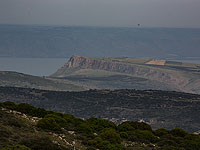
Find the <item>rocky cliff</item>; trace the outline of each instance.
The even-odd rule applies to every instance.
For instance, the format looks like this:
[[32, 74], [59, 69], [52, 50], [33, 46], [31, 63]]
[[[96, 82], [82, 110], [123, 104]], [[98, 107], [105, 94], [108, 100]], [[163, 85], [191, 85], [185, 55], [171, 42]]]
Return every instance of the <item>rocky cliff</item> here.
[[52, 75], [54, 77], [65, 77], [78, 70], [82, 69], [103, 70], [111, 72], [115, 72], [119, 73], [128, 74], [134, 76], [157, 81], [161, 82], [164, 84], [168, 84], [179, 89], [183, 88], [184, 86], [188, 84], [189, 80], [184, 76], [180, 73], [178, 71], [160, 68], [156, 66], [150, 65], [143, 63], [136, 63], [128, 61], [126, 62], [119, 59], [109, 58], [93, 58], [78, 56], [72, 56], [67, 63], [60, 68], [57, 72]]

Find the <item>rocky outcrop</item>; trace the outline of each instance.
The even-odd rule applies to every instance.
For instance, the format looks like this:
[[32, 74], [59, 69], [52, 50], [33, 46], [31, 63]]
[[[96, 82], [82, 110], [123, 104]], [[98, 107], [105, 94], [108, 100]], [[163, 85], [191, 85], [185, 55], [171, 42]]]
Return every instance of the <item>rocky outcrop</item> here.
[[166, 84], [170, 84], [179, 89], [183, 87], [187, 84], [188, 84], [188, 79], [183, 76], [177, 72], [173, 71], [166, 71], [163, 69], [158, 68], [146, 65], [147, 64], [135, 64], [128, 62], [127, 63], [123, 61], [115, 61], [117, 60], [111, 58], [109, 59], [91, 58], [79, 56], [72, 56], [66, 64], [60, 68], [57, 72], [52, 75], [54, 77], [64, 77], [68, 75], [72, 72], [76, 70], [83, 69], [103, 70], [113, 72], [128, 74], [135, 76], [149, 79], [154, 80], [165, 83]]

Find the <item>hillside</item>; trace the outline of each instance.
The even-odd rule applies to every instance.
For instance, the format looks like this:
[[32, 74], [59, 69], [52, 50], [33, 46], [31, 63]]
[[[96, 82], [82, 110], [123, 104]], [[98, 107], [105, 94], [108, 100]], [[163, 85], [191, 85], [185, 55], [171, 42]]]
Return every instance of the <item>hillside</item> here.
[[173, 150], [200, 150], [200, 135], [185, 132], [183, 129], [177, 128], [170, 130], [163, 129], [152, 130], [151, 126], [143, 122], [127, 121], [117, 125], [107, 120], [99, 118], [91, 118], [84, 120], [77, 118], [70, 114], [66, 114], [58, 113], [35, 107], [24, 103], [18, 104], [11, 102], [0, 103], [0, 149], [3, 150], [75, 150], [97, 150], [95, 149], [104, 150]]
[[0, 57], [16, 57], [23, 58], [25, 57], [30, 58], [34, 57], [38, 58], [47, 57], [60, 58], [58, 57], [68, 58], [74, 54], [83, 56], [100, 57], [119, 57], [123, 56], [134, 57], [158, 58], [181, 59], [192, 59], [190, 58], [199, 59], [200, 57], [200, 29], [176, 28], [134, 28], [100, 27], [56, 26], [23, 25], [0, 25]]
[[149, 89], [179, 91], [200, 94], [200, 65], [187, 63], [178, 62], [162, 60], [143, 59], [129, 58], [110, 58], [106, 57], [102, 58], [87, 57], [79, 56], [72, 56], [69, 61], [54, 73], [51, 77], [68, 81], [72, 81], [76, 85], [80, 85], [86, 88], [91, 89], [120, 89], [124, 88], [137, 89]]
[[45, 77], [41, 77], [29, 75], [21, 73], [6, 71], [0, 71], [0, 86], [19, 87], [30, 88], [34, 88], [48, 90], [72, 91], [77, 91], [83, 90], [83, 88], [78, 86], [76, 86], [67, 82], [61, 82], [57, 80], [53, 80]]
[[84, 118], [95, 117], [106, 118], [113, 121], [117, 123], [121, 122], [125, 120], [137, 121], [142, 120], [149, 123], [154, 129], [161, 128], [165, 128], [169, 129], [176, 128], [182, 128], [187, 131], [194, 132], [200, 130], [200, 118], [199, 120], [200, 112], [200, 95], [177, 92], [162, 91], [148, 90], [141, 91], [137, 90], [93, 90], [78, 92], [69, 92], [49, 91], [33, 89], [24, 88], [4, 87], [0, 87], [0, 101], [12, 101], [18, 103], [28, 103], [34, 106], [40, 107], [57, 112], [68, 113], [75, 115], [77, 117]]

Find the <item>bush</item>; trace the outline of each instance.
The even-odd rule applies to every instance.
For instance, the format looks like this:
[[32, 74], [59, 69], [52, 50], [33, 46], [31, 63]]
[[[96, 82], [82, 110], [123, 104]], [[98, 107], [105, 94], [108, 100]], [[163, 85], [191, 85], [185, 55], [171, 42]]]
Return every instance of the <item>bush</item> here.
[[120, 144], [111, 144], [107, 142], [102, 143], [102, 146], [99, 148], [102, 150], [124, 150], [124, 147]]
[[78, 125], [75, 129], [77, 132], [87, 136], [92, 136], [93, 135], [92, 132], [93, 134], [92, 130], [89, 125], [85, 123], [82, 123]]
[[200, 135], [191, 134], [187, 134], [184, 138], [186, 140], [190, 140], [200, 142]]
[[127, 132], [128, 136], [128, 140], [131, 141], [138, 141], [138, 139], [136, 135], [136, 131], [129, 131]]
[[124, 122], [118, 125], [117, 129], [119, 132], [123, 132], [132, 131], [135, 129], [133, 128], [135, 127], [131, 126], [130, 122], [126, 121], [128, 122]]
[[160, 145], [162, 147], [167, 145], [170, 146], [168, 145], [173, 146], [177, 146], [177, 143], [175, 141], [168, 139], [163, 139], [157, 143], [159, 147]]
[[86, 150], [96, 150], [96, 148], [94, 147], [89, 146], [89, 148], [88, 146]]
[[183, 129], [177, 128], [176, 129], [172, 129], [170, 132], [170, 134], [171, 134], [176, 137], [185, 137], [187, 135], [187, 131], [186, 133]]
[[31, 149], [23, 145], [14, 145], [12, 146], [8, 146], [2, 149], [3, 150], [31, 150]]
[[116, 129], [116, 125], [112, 122], [111, 122], [108, 120], [97, 118], [99, 119], [95, 118], [91, 118], [86, 121], [95, 132], [99, 132], [106, 128], [111, 128]]
[[0, 124], [0, 134], [1, 136], [0, 137], [8, 138], [13, 135], [12, 134], [12, 133], [9, 129], [9, 128]]
[[31, 115], [31, 113], [34, 108], [34, 107], [30, 105], [25, 103], [20, 103], [22, 104], [18, 104], [16, 108], [16, 110], [21, 112], [25, 114]]
[[44, 118], [39, 121], [38, 120], [37, 127], [41, 128], [45, 130], [57, 131], [61, 131], [61, 127], [57, 124], [54, 118], [49, 118], [51, 117], [47, 118]]
[[66, 128], [68, 127], [67, 122], [66, 120], [61, 117], [63, 115], [57, 114], [50, 114], [46, 115], [43, 119], [48, 118], [50, 118], [54, 119], [57, 124], [61, 127]]
[[53, 113], [52, 111], [46, 111], [45, 109], [41, 108], [36, 108], [28, 104], [24, 103], [19, 104], [17, 105], [13, 102], [9, 101], [5, 101], [7, 102], [2, 103], [2, 106], [8, 109], [15, 110], [21, 112], [25, 114], [27, 114], [31, 116], [38, 117], [44, 117], [45, 115]]
[[76, 127], [83, 123], [85, 123], [85, 121], [79, 118], [75, 118], [73, 122], [74, 127]]
[[18, 127], [18, 128], [25, 127], [26, 126], [25, 121], [19, 118], [10, 117], [10, 119], [8, 121], [8, 125]]
[[69, 114], [64, 114], [63, 117], [67, 122], [68, 123], [74, 124], [75, 120], [75, 117], [73, 115]]
[[160, 137], [168, 134], [170, 132], [166, 130], [167, 129], [162, 128], [160, 129], [155, 130], [154, 135], [155, 133], [155, 135]]
[[114, 129], [104, 129], [100, 135], [100, 136], [103, 140], [107, 140], [108, 141], [112, 144], [120, 144], [121, 140], [120, 135], [117, 133], [116, 132]]
[[8, 101], [4, 102], [1, 104], [6, 108], [12, 110], [16, 110], [16, 106], [17, 106], [14, 102]]
[[165, 146], [164, 147], [163, 145], [162, 150], [186, 150], [182, 147], [178, 147], [167, 145]]
[[185, 142], [184, 140], [184, 145], [183, 146], [188, 150], [200, 150], [200, 141], [198, 141], [186, 140]]
[[126, 132], [120, 132], [120, 136], [121, 138], [128, 139], [128, 133]]
[[3, 103], [0, 102], [0, 107], [3, 107]]
[[103, 141], [100, 137], [97, 137], [93, 139], [88, 141], [88, 145], [98, 148], [99, 148], [101, 144]]
[[39, 137], [35, 136], [37, 137], [27, 137], [21, 141], [21, 145], [22, 144], [26, 146], [31, 148], [31, 150], [62, 150], [60, 149], [64, 150], [66, 149], [59, 147], [60, 146], [54, 144], [49, 138], [50, 137]]
[[33, 108], [30, 114], [31, 116], [40, 117], [38, 118], [43, 118], [45, 115], [53, 113], [54, 112], [48, 111], [44, 110], [46, 109], [40, 108]]
[[142, 122], [138, 122], [133, 121], [129, 122], [131, 126], [135, 129], [142, 130], [148, 130], [152, 131], [152, 130], [151, 126], [146, 123]]
[[143, 130], [137, 130], [136, 133], [136, 137], [141, 140], [143, 140], [154, 143], [158, 141], [158, 139], [151, 131]]

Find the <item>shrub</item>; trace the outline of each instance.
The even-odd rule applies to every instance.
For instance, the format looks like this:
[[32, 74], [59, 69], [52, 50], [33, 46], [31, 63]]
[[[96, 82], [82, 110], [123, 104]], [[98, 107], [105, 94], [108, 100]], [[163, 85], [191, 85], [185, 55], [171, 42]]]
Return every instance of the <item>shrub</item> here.
[[151, 131], [143, 130], [137, 130], [136, 133], [137, 138], [141, 140], [146, 140], [146, 141], [154, 143], [158, 141], [158, 139]]
[[191, 134], [187, 134], [184, 138], [186, 140], [190, 140], [200, 142], [200, 135]]
[[10, 117], [8, 121], [8, 125], [18, 127], [18, 128], [25, 127], [26, 126], [25, 121], [19, 118]]
[[9, 101], [5, 101], [7, 102], [3, 102], [2, 104], [5, 108], [13, 110], [15, 110], [17, 105], [13, 102]]
[[97, 137], [93, 139], [88, 141], [88, 145], [99, 148], [101, 144], [103, 141], [100, 137]]
[[30, 114], [32, 116], [43, 118], [45, 115], [53, 113], [50, 111], [46, 111], [45, 109], [41, 108], [33, 108]]
[[85, 123], [82, 123], [78, 125], [75, 129], [78, 133], [85, 134], [83, 135], [89, 136], [93, 135], [92, 132], [92, 130], [89, 125]]
[[175, 141], [168, 139], [163, 139], [157, 143], [158, 145], [163, 147], [164, 146], [168, 145], [173, 146], [177, 146], [177, 143]]
[[126, 121], [128, 122], [124, 122], [118, 125], [117, 128], [118, 131], [121, 132], [133, 131], [134, 129], [133, 125], [132, 127], [130, 123], [131, 122]]
[[114, 129], [104, 129], [100, 135], [100, 136], [103, 140], [107, 140], [108, 141], [112, 144], [118, 144], [119, 143], [120, 145], [121, 140], [120, 135], [117, 133], [116, 132]]
[[12, 134], [12, 133], [9, 129], [9, 128], [0, 124], [0, 134], [1, 136], [0, 137], [9, 138]]
[[162, 150], [186, 150], [182, 147], [178, 147], [167, 145], [165, 146], [164, 147], [163, 145]]
[[155, 133], [155, 135], [160, 137], [168, 134], [169, 133], [166, 129], [162, 128], [160, 129], [155, 130], [154, 135]]
[[75, 118], [73, 122], [73, 125], [76, 127], [83, 123], [85, 123], [85, 121], [79, 118]]
[[120, 132], [120, 137], [126, 139], [128, 138], [128, 133], [126, 132]]
[[200, 141], [198, 141], [186, 140], [185, 142], [184, 140], [184, 145], [183, 146], [188, 150], [200, 150]]
[[23, 145], [14, 145], [12, 146], [8, 146], [2, 149], [3, 150], [31, 150], [31, 149]]
[[61, 131], [61, 127], [57, 124], [54, 118], [49, 118], [51, 117], [47, 118], [44, 118], [39, 121], [38, 120], [37, 127], [41, 128], [45, 130], [57, 131]]
[[104, 150], [124, 150], [124, 147], [120, 144], [114, 144], [106, 143], [102, 143], [102, 147], [99, 149]]
[[31, 148], [31, 150], [62, 150], [60, 149], [64, 150], [66, 149], [59, 147], [60, 146], [54, 144], [49, 138], [50, 137], [43, 136], [45, 137], [40, 137], [36, 136], [34, 137], [27, 137], [23, 139], [20, 143], [26, 146]]
[[3, 103], [0, 102], [0, 107], [3, 107]]
[[68, 123], [74, 124], [75, 120], [75, 117], [73, 115], [69, 114], [64, 114], [63, 117], [67, 122]]
[[57, 124], [61, 127], [65, 128], [69, 127], [67, 125], [67, 121], [60, 116], [62, 115], [56, 114], [49, 114], [45, 116], [44, 119], [46, 118], [50, 118], [54, 119]]
[[128, 140], [131, 141], [137, 141], [138, 139], [136, 135], [136, 131], [129, 131], [127, 132], [128, 136]]
[[20, 103], [22, 104], [18, 104], [16, 108], [16, 110], [26, 114], [31, 115], [31, 113], [34, 108], [34, 107], [30, 105], [25, 103]]
[[185, 137], [187, 135], [187, 131], [186, 133], [183, 129], [177, 128], [176, 129], [172, 129], [170, 132], [170, 134], [171, 134], [176, 137]]
[[111, 122], [108, 120], [97, 118], [99, 119], [95, 118], [91, 118], [86, 121], [94, 131], [99, 132], [106, 128], [111, 128], [115, 129], [116, 127], [116, 125], [112, 122]]
[[151, 126], [146, 123], [142, 122], [138, 122], [133, 121], [129, 122], [131, 126], [135, 129], [142, 130], [148, 130], [152, 131], [152, 130]]
[[87, 150], [96, 150], [96, 148], [94, 147], [89, 146], [88, 148], [87, 146]]

